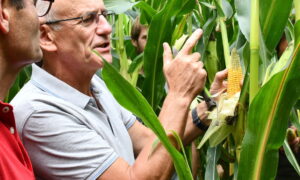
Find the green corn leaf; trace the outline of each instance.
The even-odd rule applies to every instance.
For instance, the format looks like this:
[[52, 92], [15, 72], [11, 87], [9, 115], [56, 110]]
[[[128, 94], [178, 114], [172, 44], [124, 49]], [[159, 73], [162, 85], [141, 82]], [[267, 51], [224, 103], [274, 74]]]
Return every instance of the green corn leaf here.
[[140, 54], [133, 60], [128, 69], [128, 73], [132, 73], [143, 64], [143, 56], [144, 54], [142, 53]]
[[140, 8], [142, 11], [141, 19], [145, 19], [147, 22], [147, 24], [150, 24], [154, 15], [157, 14], [157, 11], [154, 9], [149, 5], [145, 2], [143, 1], [141, 1], [135, 5], [135, 7]]
[[150, 154], [149, 153], [148, 157], [151, 157], [153, 153], [154, 151], [155, 153], [155, 151], [158, 146], [160, 142], [161, 141], [157, 138], [158, 139], [155, 139], [152, 145], [152, 148]]
[[294, 108], [291, 112], [290, 116], [290, 120], [292, 124], [292, 125], [296, 127], [299, 132], [300, 130], [300, 120], [297, 114], [297, 110]]
[[216, 6], [206, 2], [200, 2], [200, 3], [210, 9], [216, 9]]
[[10, 89], [6, 99], [7, 102], [10, 102], [13, 98], [18, 92], [21, 88], [20, 85], [20, 80], [21, 76], [20, 78], [21, 75], [18, 75], [13, 85]]
[[171, 130], [172, 135], [174, 136], [177, 142], [180, 146], [181, 151], [182, 149], [182, 154], [183, 154], [185, 161], [186, 159], [186, 164], [189, 165], [190, 165], [188, 160], [184, 145], [183, 144], [180, 137], [176, 131]]
[[128, 0], [104, 0], [105, 7], [109, 10], [111, 10], [117, 14], [120, 14], [126, 12], [127, 10], [132, 8], [137, 2], [132, 2]]
[[300, 65], [300, 54], [299, 50], [300, 46], [299, 40], [300, 36], [299, 32], [300, 28], [300, 20], [295, 25], [296, 38], [295, 50], [289, 66], [283, 71], [272, 77], [270, 81], [263, 86], [252, 102], [248, 114], [247, 127], [245, 136], [243, 140], [242, 147], [241, 158], [239, 167], [238, 178], [240, 180], [258, 180], [273, 179], [275, 178], [278, 160], [278, 149], [283, 143], [285, 136], [285, 132], [288, 125], [288, 119], [290, 112], [300, 95], [299, 80], [300, 82], [300, 74], [298, 73]]
[[164, 129], [150, 105], [148, 104], [146, 99], [128, 82], [123, 78], [113, 66], [108, 63], [104, 59], [104, 67], [102, 71], [102, 76], [107, 86], [118, 102], [124, 107], [142, 119], [145, 124], [156, 134], [160, 141], [164, 146], [170, 154], [173, 160], [175, 168], [180, 179], [185, 180], [192, 180], [192, 175], [186, 160], [178, 150], [173, 146], [168, 138]]
[[215, 2], [218, 14], [219, 17], [225, 17], [225, 14], [222, 8], [222, 4], [219, 3], [220, 0], [214, 0], [214, 2]]
[[164, 1], [158, 0], [146, 0], [145, 2], [150, 5], [153, 9], [155, 9], [159, 10], [161, 5], [162, 5]]
[[225, 125], [227, 124], [224, 125], [219, 129], [217, 133], [216, 133], [212, 136], [210, 137], [209, 141], [210, 147], [214, 147], [218, 145], [232, 133], [234, 128], [232, 125]]
[[[187, 36], [189, 35], [185, 35], [184, 32], [185, 28], [187, 24], [187, 19], [191, 16], [187, 15], [185, 16], [183, 16], [180, 21], [176, 27], [175, 31], [173, 32], [172, 43], [178, 51], [179, 50], [180, 50], [183, 44], [184, 43], [182, 43], [180, 48], [177, 48], [176, 46], [176, 42], [178, 39], [179, 41], [182, 36]], [[185, 40], [187, 39], [186, 37]]]
[[235, 0], [235, 5], [239, 27], [241, 31], [249, 43], [250, 41], [250, 11], [252, 9], [248, 7], [251, 7], [251, 1], [249, 0]]
[[300, 177], [300, 168], [296, 158], [295, 157], [287, 141], [285, 140], [283, 145], [284, 151], [286, 155], [287, 158], [291, 164], [294, 168], [295, 170], [298, 174]]
[[183, 0], [174, 0], [170, 1], [167, 1], [165, 7], [153, 17], [152, 21], [149, 28], [148, 34], [148, 38], [144, 53], [144, 63], [145, 79], [142, 91], [144, 95], [155, 111], [160, 102], [163, 95], [165, 81], [162, 70], [163, 62], [162, 53], [163, 55], [163, 48], [162, 44], [165, 42], [171, 42], [172, 36], [176, 22], [173, 20], [180, 14], [191, 12], [195, 6], [195, 1]]
[[206, 159], [207, 163], [207, 165], [205, 173], [205, 180], [218, 180], [220, 179], [218, 175], [217, 168], [217, 163], [220, 157], [221, 153], [220, 148], [218, 147], [212, 147], [214, 148], [209, 148], [207, 151]]
[[[208, 139], [209, 141], [209, 143], [210, 147], [214, 147], [221, 143], [227, 136], [233, 132], [234, 128], [234, 126], [232, 125], [228, 125], [226, 121], [226, 120], [221, 117], [219, 117], [217, 118], [212, 120], [212, 121], [209, 127], [201, 141], [199, 145], [198, 144], [198, 148], [201, 148]], [[217, 113], [219, 113], [218, 111]]]
[[237, 157], [239, 158], [240, 150], [242, 142], [243, 136], [244, 138], [245, 131], [246, 117], [247, 115], [249, 95], [249, 87], [250, 83], [249, 70], [250, 69], [249, 67], [246, 71], [245, 76], [243, 82], [243, 86], [241, 92], [240, 98], [238, 102], [238, 118], [233, 131], [232, 133], [235, 141], [236, 146], [237, 150], [236, 148]]
[[208, 19], [202, 28], [203, 30], [203, 34], [201, 38], [198, 43], [196, 48], [199, 53], [201, 54], [202, 58], [201, 58], [204, 63], [210, 59], [207, 59], [207, 55], [206, 50], [208, 46], [209, 40], [216, 24], [217, 12], [215, 10], [211, 12], [210, 15], [209, 19]]
[[221, 129], [221, 127], [225, 125], [226, 124], [220, 124], [218, 120], [213, 120], [210, 125], [206, 132], [205, 133], [205, 134], [201, 140], [197, 148], [199, 149], [203, 148], [202, 147], [209, 139], [211, 137]]
[[229, 0], [222, 0], [222, 8], [226, 18], [228, 19], [232, 17], [233, 13], [233, 10], [229, 2], [227, 1]]
[[215, 77], [215, 75], [218, 71], [218, 62], [219, 60], [217, 56], [216, 46], [216, 42], [215, 41], [211, 41], [208, 43], [207, 52], [207, 59], [204, 61], [205, 67], [207, 71], [209, 83], [212, 83]]
[[294, 44], [292, 43], [290, 43], [284, 52], [281, 56], [279, 60], [276, 64], [273, 70], [272, 71], [271, 75], [273, 75], [279, 72], [284, 69], [287, 65], [288, 64], [288, 60], [289, 60], [293, 52], [294, 48]]
[[266, 71], [265, 76], [263, 82], [264, 85], [272, 76], [271, 75], [272, 70], [274, 67], [276, 63], [275, 62], [271, 62], [267, 68]]
[[199, 149], [209, 138], [209, 143], [211, 147], [214, 147], [221, 143], [228, 135], [232, 133], [235, 127], [234, 126], [235, 122], [237, 118], [235, 115], [236, 115], [236, 110], [240, 95], [240, 93], [236, 93], [235, 95], [229, 98], [228, 99], [227, 94], [221, 94], [217, 103], [217, 107], [209, 113], [208, 118], [212, 120], [212, 121], [209, 127], [201, 141], [198, 147]]
[[259, 1], [260, 5], [260, 21], [262, 30], [262, 34], [264, 38], [266, 45], [266, 46], [271, 52], [274, 50], [281, 38], [288, 20], [291, 10], [293, 2], [293, 0], [261, 0]]

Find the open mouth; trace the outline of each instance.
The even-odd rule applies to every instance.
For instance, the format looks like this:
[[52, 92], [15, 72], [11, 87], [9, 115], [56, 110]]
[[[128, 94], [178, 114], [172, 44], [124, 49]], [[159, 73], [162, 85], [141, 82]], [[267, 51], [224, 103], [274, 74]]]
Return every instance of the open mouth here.
[[95, 46], [94, 48], [97, 49], [105, 49], [110, 48], [110, 42], [104, 42], [102, 43], [100, 45], [100, 43]]
[[109, 47], [110, 43], [108, 42], [106, 43], [104, 43], [99, 46], [101, 48], [105, 48]]
[[108, 41], [109, 42], [104, 42], [100, 44], [100, 43], [94, 46], [94, 50], [98, 51], [100, 53], [105, 53], [110, 52], [110, 48], [111, 50], [110, 46], [110, 42]]

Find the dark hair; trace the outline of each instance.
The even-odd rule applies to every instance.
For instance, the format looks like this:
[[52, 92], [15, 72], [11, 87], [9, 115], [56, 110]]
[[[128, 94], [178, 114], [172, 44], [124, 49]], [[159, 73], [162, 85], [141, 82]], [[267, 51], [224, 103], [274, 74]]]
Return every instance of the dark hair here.
[[141, 31], [143, 27], [147, 27], [146, 25], [142, 25], [140, 22], [140, 18], [139, 16], [134, 20], [133, 25], [131, 31], [131, 39], [137, 41], [141, 32]]
[[9, 1], [11, 5], [15, 6], [17, 10], [19, 10], [23, 8], [24, 7], [24, 3], [23, 0], [11, 0]]

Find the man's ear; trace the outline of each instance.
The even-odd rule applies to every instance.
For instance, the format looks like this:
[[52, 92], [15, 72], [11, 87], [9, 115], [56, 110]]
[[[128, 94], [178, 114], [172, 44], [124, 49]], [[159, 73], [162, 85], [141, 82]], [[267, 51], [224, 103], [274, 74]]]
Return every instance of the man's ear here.
[[43, 50], [52, 52], [57, 50], [57, 47], [55, 43], [54, 42], [54, 36], [53, 31], [48, 25], [44, 24], [42, 25], [40, 25], [40, 46], [42, 49]]
[[5, 0], [0, 0], [0, 31], [4, 33], [5, 34], [7, 34], [9, 31], [9, 16], [8, 9], [4, 6], [6, 5], [5, 2], [6, 4]]

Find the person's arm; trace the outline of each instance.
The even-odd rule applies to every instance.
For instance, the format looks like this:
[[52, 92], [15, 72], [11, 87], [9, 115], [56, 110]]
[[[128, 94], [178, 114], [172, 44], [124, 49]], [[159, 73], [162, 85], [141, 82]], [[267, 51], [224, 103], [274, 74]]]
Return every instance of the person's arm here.
[[[164, 71], [169, 88], [169, 92], [165, 100], [160, 113], [159, 118], [166, 131], [172, 130], [177, 132], [179, 136], [183, 137], [185, 129], [190, 103], [203, 88], [205, 83], [206, 75], [202, 62], [198, 61], [200, 57], [200, 53], [195, 53], [191, 54], [192, 49], [201, 36], [202, 31], [198, 30], [192, 34], [192, 35], [177, 56], [173, 59], [170, 47], [166, 44], [164, 44]], [[156, 180], [165, 179], [169, 179], [173, 168], [173, 164], [170, 155], [161, 144], [156, 147], [154, 151], [152, 146], [156, 138], [155, 134], [148, 131], [146, 137], [141, 137], [139, 132], [147, 128], [143, 128], [135, 123], [130, 129], [129, 133], [133, 141], [134, 146], [136, 150], [140, 151], [134, 164], [132, 165], [127, 164], [123, 159], [119, 158], [97, 179], [100, 180], [107, 180], [122, 179], [126, 180], [143, 179], [147, 180], [150, 179]]]
[[[189, 144], [196, 138], [200, 135], [204, 133], [204, 131], [199, 129], [193, 122], [192, 118], [192, 114], [191, 111], [188, 115], [187, 123], [183, 141], [185, 145], [186, 144]], [[227, 88], [227, 82], [224, 80], [227, 78], [228, 74], [228, 70], [225, 69], [216, 73], [213, 83], [211, 85], [210, 92], [213, 96], [214, 95], [218, 93], [221, 92]], [[208, 115], [207, 112], [208, 111], [206, 103], [203, 101], [197, 105], [197, 113], [201, 121], [204, 125], [209, 126], [211, 121], [207, 120]]]
[[[134, 144], [135, 149], [135, 153], [138, 154], [145, 144], [149, 143], [147, 138], [150, 136], [151, 132], [152, 131], [148, 129], [138, 122], [137, 122], [133, 125], [134, 126], [128, 130], [136, 133], [129, 133], [135, 135], [137, 135], [131, 137], [133, 142], [137, 142], [137, 144]], [[204, 133], [205, 132], [201, 130], [193, 123], [191, 110], [188, 114], [187, 118], [186, 126], [183, 139], [184, 144], [187, 145], [189, 144], [196, 138], [200, 135]], [[214, 95], [227, 89], [227, 83], [226, 79], [228, 75], [228, 70], [225, 69], [216, 73], [215, 77], [210, 89], [210, 94]], [[201, 120], [204, 120], [201, 122], [207, 126], [211, 125], [210, 124], [210, 121], [206, 119], [208, 115], [207, 112], [208, 111], [206, 103], [203, 101], [197, 105], [197, 113]]]

